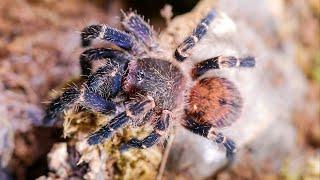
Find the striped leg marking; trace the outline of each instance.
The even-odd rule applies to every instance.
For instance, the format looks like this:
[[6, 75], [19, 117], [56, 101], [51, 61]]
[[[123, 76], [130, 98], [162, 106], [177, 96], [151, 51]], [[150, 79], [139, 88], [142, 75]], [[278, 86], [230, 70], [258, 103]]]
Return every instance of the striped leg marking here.
[[93, 145], [101, 143], [103, 140], [108, 138], [112, 135], [114, 131], [124, 126], [130, 122], [131, 121], [135, 121], [137, 117], [138, 118], [143, 118], [147, 112], [149, 112], [155, 105], [153, 100], [151, 97], [147, 97], [146, 99], [140, 102], [138, 102], [130, 103], [129, 110], [128, 108], [123, 112], [118, 115], [105, 125], [91, 135], [90, 136], [87, 141], [89, 145]]
[[45, 115], [43, 119], [43, 123], [45, 126], [49, 126], [53, 125], [56, 121], [57, 120], [57, 116], [65, 109], [70, 106], [77, 104], [79, 104], [84, 107], [93, 111], [94, 111], [102, 113], [107, 114], [115, 110], [115, 105], [112, 101], [107, 100], [98, 94], [86, 89], [82, 90], [77, 89], [79, 88], [74, 87], [70, 87], [60, 96], [55, 99], [51, 102], [46, 110]]
[[209, 124], [201, 123], [199, 123], [195, 121], [190, 117], [187, 117], [184, 122], [183, 126], [189, 130], [194, 133], [202, 136], [214, 141], [215, 142], [224, 146], [226, 150], [226, 155], [227, 159], [231, 162], [235, 159], [234, 158], [236, 151], [236, 146], [235, 142], [225, 136], [221, 133], [216, 133], [216, 128]]
[[239, 67], [250, 68], [255, 66], [255, 58], [250, 56], [238, 58], [233, 56], [219, 56], [212, 58], [208, 59], [196, 64], [192, 70], [192, 75], [193, 79], [195, 79], [203, 75], [207, 72], [214, 69], [228, 68]]
[[92, 66], [92, 62], [95, 61], [103, 59], [110, 59], [110, 61], [115, 61], [119, 63], [120, 64], [126, 64], [133, 58], [128, 55], [120, 51], [107, 48], [95, 48], [93, 49], [89, 49], [83, 52], [80, 57], [80, 63], [82, 74], [85, 78], [92, 73], [91, 72]]
[[64, 109], [73, 104], [78, 100], [81, 94], [80, 90], [79, 90], [75, 87], [70, 87], [62, 93], [62, 95], [58, 97], [51, 101], [51, 103], [50, 103], [45, 111], [45, 116], [44, 116], [42, 121], [43, 125], [47, 126], [51, 126], [57, 121], [57, 117]]
[[167, 129], [171, 120], [171, 112], [165, 110], [162, 115], [158, 120], [154, 128], [154, 129], [148, 136], [141, 140], [134, 138], [130, 139], [127, 143], [121, 145], [120, 150], [122, 152], [127, 150], [131, 148], [136, 148], [143, 149], [148, 148], [159, 142], [159, 140], [165, 133], [165, 132]]
[[198, 41], [202, 39], [202, 38], [207, 32], [209, 24], [212, 22], [216, 15], [216, 14], [215, 10], [211, 10], [207, 15], [207, 16], [203, 18], [193, 31], [191, 35], [184, 40], [177, 48], [174, 54], [175, 59], [182, 62], [183, 61], [188, 57], [190, 56], [192, 48], [195, 46]]
[[91, 42], [96, 39], [98, 39], [111, 43], [115, 44], [117, 46], [126, 50], [133, 50], [135, 43], [135, 38], [130, 35], [126, 33], [110, 27], [106, 25], [90, 25], [82, 30], [81, 34], [82, 46], [85, 47], [90, 46]]

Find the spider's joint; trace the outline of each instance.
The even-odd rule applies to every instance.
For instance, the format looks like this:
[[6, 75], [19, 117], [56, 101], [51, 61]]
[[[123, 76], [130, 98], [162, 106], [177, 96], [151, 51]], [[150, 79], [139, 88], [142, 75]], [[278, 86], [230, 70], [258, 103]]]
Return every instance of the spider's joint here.
[[212, 140], [216, 138], [217, 137], [216, 128], [212, 127], [211, 127], [208, 133], [207, 138]]
[[151, 104], [151, 108], [152, 110], [155, 106], [155, 102], [153, 97], [151, 96], [147, 96], [147, 99], [151, 102], [150, 106]]
[[194, 43], [196, 43], [200, 40], [199, 39], [197, 36], [193, 35], [191, 35], [191, 39], [192, 38]]
[[189, 57], [190, 53], [186, 52], [185, 50], [184, 52], [184, 47], [178, 47], [176, 51], [176, 55], [177, 57], [181, 57], [182, 60], [180, 61], [182, 61], [188, 57]]
[[102, 25], [101, 32], [100, 30], [99, 37], [100, 39], [104, 39], [104, 34], [107, 28], [107, 26], [106, 25]]
[[240, 67], [240, 60], [237, 60], [236, 63], [236, 67]]
[[205, 27], [206, 31], [207, 29], [208, 31], [209, 27], [205, 22], [202, 22], [201, 25]]

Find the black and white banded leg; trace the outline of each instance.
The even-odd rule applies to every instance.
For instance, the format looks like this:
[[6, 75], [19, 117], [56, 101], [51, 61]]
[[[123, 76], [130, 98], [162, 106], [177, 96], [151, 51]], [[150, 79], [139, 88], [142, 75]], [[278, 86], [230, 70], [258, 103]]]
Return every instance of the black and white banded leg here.
[[242, 67], [246, 68], [250, 68], [255, 66], [255, 58], [251, 56], [242, 57], [238, 58], [233, 56], [216, 56], [218, 57], [211, 58], [200, 62], [194, 65], [193, 69], [192, 70], [192, 75], [193, 79], [195, 79], [203, 75], [207, 72], [211, 70], [225, 68]]
[[155, 104], [153, 98], [148, 96], [147, 98], [139, 102], [132, 102], [126, 105], [125, 111], [124, 111], [119, 114], [109, 122], [91, 135], [89, 136], [88, 140], [88, 144], [93, 145], [101, 143], [103, 140], [108, 138], [112, 135], [114, 131], [124, 126], [130, 122], [135, 121], [139, 119], [144, 118], [145, 114], [147, 113], [154, 108]]
[[82, 30], [81, 35], [82, 46], [85, 47], [90, 46], [91, 42], [96, 39], [104, 41], [108, 43], [111, 43], [125, 50], [136, 52], [138, 51], [137, 47], [136, 46], [137, 43], [134, 37], [127, 33], [118, 30], [107, 25], [90, 25]]
[[122, 77], [125, 72], [125, 65], [116, 63], [117, 62], [111, 62], [100, 68], [94, 73], [88, 76], [87, 82], [84, 84], [85, 88], [100, 95], [101, 96], [106, 98], [115, 97], [117, 94], [121, 89], [121, 85]]
[[148, 23], [144, 21], [142, 17], [137, 14], [133, 12], [131, 12], [127, 14], [124, 12], [122, 12], [123, 16], [122, 24], [125, 30], [132, 33], [135, 37], [143, 42], [146, 46], [152, 50], [158, 47], [158, 45], [155, 39], [155, 34], [153, 30]]
[[216, 128], [210, 124], [206, 123], [199, 123], [195, 121], [190, 117], [188, 117], [185, 119], [185, 123], [184, 121], [183, 126], [189, 130], [194, 133], [202, 136], [214, 141], [215, 142], [224, 146], [226, 151], [226, 156], [227, 158], [230, 162], [234, 160], [234, 158], [236, 151], [236, 145], [234, 141], [229, 138], [228, 138], [221, 133], [217, 132], [216, 133]]
[[121, 89], [121, 82], [122, 76], [124, 72], [124, 68], [114, 62], [104, 66], [100, 68], [93, 74], [89, 76], [87, 81], [80, 89], [77, 87], [70, 87], [64, 91], [61, 95], [54, 99], [48, 106], [45, 112], [45, 115], [43, 119], [43, 124], [48, 126], [53, 125], [56, 121], [57, 116], [65, 109], [76, 104], [92, 110], [107, 114], [108, 113], [115, 110], [115, 106], [113, 102], [109, 101], [106, 97], [112, 97], [116, 95]]
[[148, 148], [158, 143], [161, 138], [165, 133], [165, 132], [169, 126], [172, 116], [170, 111], [164, 110], [161, 117], [158, 119], [154, 127], [154, 130], [147, 136], [141, 140], [134, 138], [130, 139], [127, 143], [121, 145], [120, 150], [122, 152], [127, 150], [131, 148], [136, 148], [143, 149]]
[[174, 54], [175, 59], [182, 62], [183, 61], [191, 55], [191, 51], [198, 41], [202, 39], [202, 37], [206, 34], [209, 27], [209, 24], [213, 21], [216, 16], [216, 12], [215, 10], [211, 10], [207, 15], [207, 16], [203, 18], [193, 31], [191, 35], [184, 40], [177, 48]]
[[73, 105], [77, 104], [87, 109], [105, 114], [108, 114], [115, 111], [116, 109], [116, 105], [111, 101], [107, 100], [98, 94], [89, 90], [79, 90], [78, 88], [74, 87], [69, 87], [63, 94], [52, 101], [49, 105], [45, 112], [45, 115], [43, 119], [43, 125], [47, 126], [51, 126], [57, 121], [57, 117], [60, 113], [61, 112], [70, 106], [75, 106]]
[[86, 78], [91, 74], [92, 64], [95, 61], [103, 59], [109, 59], [109, 61], [115, 61], [122, 65], [122, 64], [126, 64], [131, 60], [134, 58], [129, 55], [121, 51], [108, 48], [92, 48], [94, 49], [89, 49], [83, 52], [80, 56], [80, 65], [82, 73], [82, 75]]
[[52, 125], [56, 122], [57, 118], [57, 117], [63, 110], [69, 106], [73, 105], [79, 98], [81, 94], [81, 91], [76, 87], [70, 87], [64, 91], [60, 96], [52, 100], [45, 111], [45, 116], [44, 116], [42, 121], [43, 125], [47, 126], [51, 126]]

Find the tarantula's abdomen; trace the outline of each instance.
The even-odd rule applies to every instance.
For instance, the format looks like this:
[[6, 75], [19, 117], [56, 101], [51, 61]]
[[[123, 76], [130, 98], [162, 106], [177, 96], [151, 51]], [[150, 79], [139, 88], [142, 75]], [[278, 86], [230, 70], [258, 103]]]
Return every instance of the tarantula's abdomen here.
[[210, 124], [218, 128], [229, 126], [234, 121], [239, 117], [241, 111], [242, 105], [242, 100], [239, 92], [236, 88], [233, 83], [224, 78], [214, 77], [212, 78], [207, 78], [199, 80], [191, 89], [188, 100], [188, 106], [186, 111], [187, 115], [200, 123]]

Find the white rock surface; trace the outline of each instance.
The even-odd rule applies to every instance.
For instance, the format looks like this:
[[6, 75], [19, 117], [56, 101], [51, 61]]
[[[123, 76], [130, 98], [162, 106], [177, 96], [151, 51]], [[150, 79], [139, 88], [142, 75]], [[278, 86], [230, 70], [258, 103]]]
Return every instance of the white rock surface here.
[[[256, 69], [226, 69], [213, 72], [208, 76], [215, 75], [226, 77], [236, 84], [240, 91], [244, 100], [244, 105], [241, 118], [231, 126], [222, 130], [227, 135], [236, 141], [239, 151], [239, 157], [244, 146], [248, 146], [254, 150], [253, 154], [257, 162], [268, 157], [275, 151], [280, 161], [295, 145], [295, 131], [291, 119], [291, 114], [298, 105], [303, 103], [303, 99], [306, 89], [306, 80], [294, 62], [294, 47], [288, 37], [282, 42], [272, 43], [277, 41], [280, 31], [279, 27], [284, 19], [278, 17], [282, 12], [282, 0], [268, 7], [269, 0], [248, 0], [237, 2], [226, 0], [214, 5], [213, 0], [203, 0], [191, 12], [173, 19], [166, 31], [161, 35], [161, 39], [174, 44], [182, 42], [195, 26], [211, 7], [216, 7], [219, 13], [218, 17], [211, 24], [207, 35], [196, 46], [191, 58], [192, 62], [196, 62], [219, 55], [252, 55], [256, 57]], [[219, 148], [212, 142], [179, 128], [172, 148], [167, 168], [174, 168], [180, 170], [185, 169], [195, 179], [202, 179], [208, 177], [225, 164], [225, 154], [223, 149]], [[233, 21], [228, 15], [232, 16]], [[189, 63], [186, 68], [190, 67]]]

